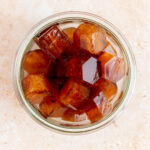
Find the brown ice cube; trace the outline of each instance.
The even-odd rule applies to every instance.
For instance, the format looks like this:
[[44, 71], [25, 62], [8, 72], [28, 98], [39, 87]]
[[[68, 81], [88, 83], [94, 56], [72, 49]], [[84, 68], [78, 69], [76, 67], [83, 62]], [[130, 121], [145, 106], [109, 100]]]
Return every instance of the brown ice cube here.
[[91, 97], [91, 101], [89, 105], [86, 108], [85, 106], [85, 110], [89, 120], [93, 123], [98, 121], [103, 118], [111, 112], [111, 106], [109, 102], [105, 96], [103, 92], [100, 92], [96, 95]]
[[94, 84], [95, 88], [94, 86], [95, 93], [96, 92], [102, 91], [108, 100], [111, 101], [113, 99], [117, 92], [117, 88], [116, 84], [110, 81], [103, 78], [101, 78]]
[[47, 78], [42, 74], [31, 74], [29, 75], [22, 80], [22, 84], [25, 96], [31, 103], [35, 103], [41, 101], [38, 99], [43, 99], [43, 96], [48, 95], [46, 94], [51, 95], [55, 95], [56, 93], [56, 88], [55, 90], [53, 84], [51, 84]]
[[88, 83], [93, 85], [99, 78], [100, 74], [99, 76], [99, 70], [98, 65], [97, 61], [98, 62], [96, 58], [92, 57], [90, 57], [83, 63], [82, 68], [82, 77], [83, 81], [87, 82]]
[[101, 67], [101, 74], [102, 72], [101, 76], [106, 79], [110, 80], [115, 83], [121, 79], [125, 74], [125, 64], [123, 59], [106, 52], [102, 52], [98, 59], [100, 61]]
[[80, 79], [82, 79], [82, 63], [80, 58], [73, 58], [69, 61], [68, 62], [66, 68], [66, 76], [69, 77], [74, 77]]
[[22, 65], [24, 70], [25, 70], [29, 73], [31, 74], [36, 73], [42, 73], [47, 74], [48, 72], [48, 68], [49, 70], [51, 60], [50, 59], [47, 55], [47, 54], [42, 51], [43, 50], [37, 49], [39, 50], [30, 51], [25, 54], [23, 58]]
[[68, 108], [65, 112], [62, 117], [62, 119], [66, 121], [77, 122], [81, 121], [86, 120], [86, 115], [83, 111], [79, 110], [75, 110]]
[[32, 92], [33, 93], [29, 93], [25, 95], [27, 100], [32, 104], [34, 105], [35, 104], [40, 104], [44, 99], [46, 97], [50, 95], [51, 97], [51, 93], [49, 92], [44, 92], [40, 93]]
[[56, 25], [54, 26], [53, 26], [49, 28], [44, 32], [43, 32], [35, 37], [34, 40], [39, 46], [39, 47], [43, 49], [50, 55], [55, 58], [60, 58], [63, 52], [70, 46], [70, 42], [69, 41], [63, 34]]
[[62, 116], [66, 110], [67, 108], [63, 106], [54, 98], [50, 96], [46, 96], [48, 97], [44, 97], [46, 98], [40, 103], [39, 110], [44, 117], [49, 117], [47, 116], [54, 117], [62, 117]]
[[105, 34], [103, 30], [100, 26], [90, 23], [84, 23], [80, 24], [78, 28], [75, 30], [74, 35], [74, 42], [77, 47], [83, 50], [90, 52], [92, 54], [99, 54], [104, 48], [106, 43], [106, 39]]
[[63, 32], [67, 37], [72, 44], [73, 42], [73, 38], [74, 32], [76, 28], [72, 27], [64, 29], [63, 28]]
[[84, 81], [90, 84], [94, 84], [99, 78], [99, 74], [97, 62], [97, 59], [91, 56], [87, 55], [80, 55], [82, 56], [74, 57], [69, 61], [68, 61], [66, 69], [66, 76], [69, 77], [73, 77], [80, 80]]
[[80, 104], [88, 99], [90, 91], [89, 88], [85, 86], [79, 82], [74, 79], [72, 79], [72, 78], [68, 80], [62, 88], [62, 89], [60, 93], [60, 102], [66, 106], [72, 107], [76, 109], [77, 108], [81, 105]]

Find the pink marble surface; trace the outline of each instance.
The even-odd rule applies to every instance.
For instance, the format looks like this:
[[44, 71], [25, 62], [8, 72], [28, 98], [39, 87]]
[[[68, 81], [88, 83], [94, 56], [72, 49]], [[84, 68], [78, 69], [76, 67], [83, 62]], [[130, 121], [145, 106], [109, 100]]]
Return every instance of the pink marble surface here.
[[[0, 150], [49, 150], [47, 149], [56, 150], [111, 150], [149, 150], [150, 144], [150, 65], [150, 0], [80, 0], [4, 0], [0, 0], [0, 67], [0, 134]], [[133, 98], [126, 110], [121, 116], [120, 118], [115, 121], [109, 126], [104, 129], [88, 135], [76, 136], [68, 136], [55, 133], [44, 128], [31, 119], [31, 118], [24, 110], [18, 101], [13, 90], [11, 70], [14, 56], [19, 43], [27, 31], [36, 23], [41, 19], [57, 12], [66, 11], [68, 10], [75, 10], [91, 12], [101, 16], [105, 18], [114, 24], [120, 29], [130, 42], [136, 57], [137, 63], [137, 82]]]

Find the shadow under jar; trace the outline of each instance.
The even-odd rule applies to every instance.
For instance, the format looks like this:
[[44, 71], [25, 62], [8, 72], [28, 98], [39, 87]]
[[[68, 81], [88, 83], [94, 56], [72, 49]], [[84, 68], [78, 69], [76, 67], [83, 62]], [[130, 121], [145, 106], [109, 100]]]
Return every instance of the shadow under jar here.
[[127, 42], [118, 31], [115, 27], [103, 19], [97, 16], [91, 14], [78, 12], [66, 12], [46, 18], [34, 27], [25, 38], [19, 48], [14, 65], [14, 77], [16, 93], [18, 94], [19, 98], [27, 110], [37, 120], [49, 128], [68, 133], [80, 133], [90, 131], [104, 126], [115, 118], [128, 102], [133, 90], [135, 81], [135, 64], [133, 56]]

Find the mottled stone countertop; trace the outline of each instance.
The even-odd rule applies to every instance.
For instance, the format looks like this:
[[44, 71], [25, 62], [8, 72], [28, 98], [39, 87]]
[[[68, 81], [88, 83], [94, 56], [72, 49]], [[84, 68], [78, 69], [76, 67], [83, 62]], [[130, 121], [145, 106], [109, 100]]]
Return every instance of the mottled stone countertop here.
[[[148, 0], [73, 0], [0, 0], [0, 150], [149, 150], [150, 148], [150, 1]], [[26, 33], [32, 26], [43, 18], [58, 12], [68, 11], [71, 10], [75, 10], [91, 12], [101, 16], [105, 18], [119, 28], [129, 41], [135, 54], [137, 65], [137, 82], [133, 97], [126, 110], [119, 118], [106, 128], [88, 135], [75, 136], [63, 135], [47, 130], [35, 122], [25, 111], [18, 101], [13, 90], [12, 75], [12, 65], [14, 56], [19, 43]]]

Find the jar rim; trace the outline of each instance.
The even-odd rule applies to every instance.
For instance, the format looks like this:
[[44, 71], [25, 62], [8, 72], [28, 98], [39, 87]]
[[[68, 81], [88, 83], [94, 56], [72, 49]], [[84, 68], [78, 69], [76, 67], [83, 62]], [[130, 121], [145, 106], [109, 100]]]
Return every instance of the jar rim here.
[[[13, 77], [15, 93], [27, 112], [38, 122], [52, 130], [64, 133], [86, 133], [104, 127], [114, 120], [124, 109], [127, 105], [133, 93], [134, 87], [135, 89], [136, 75], [136, 64], [134, 56], [133, 51], [132, 51], [129, 43], [119, 30], [112, 24], [103, 18], [94, 14], [88, 13], [89, 12], [71, 11], [66, 11], [68, 12], [63, 12], [55, 14], [46, 18], [42, 20], [31, 28], [31, 29], [25, 36], [20, 44], [16, 53], [14, 62], [13, 67]], [[55, 22], [65, 20], [67, 19], [83, 19], [95, 22], [108, 29], [119, 42], [123, 48], [125, 54], [127, 59], [129, 70], [128, 78], [128, 82], [124, 95], [121, 99], [120, 103], [111, 114], [106, 117], [98, 122], [97, 123], [79, 127], [68, 127], [60, 125], [58, 125], [48, 121], [38, 114], [25, 98], [23, 93], [20, 76], [21, 64], [22, 59], [26, 49], [34, 36], [41, 31], [46, 27]]]

